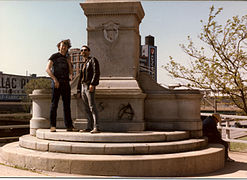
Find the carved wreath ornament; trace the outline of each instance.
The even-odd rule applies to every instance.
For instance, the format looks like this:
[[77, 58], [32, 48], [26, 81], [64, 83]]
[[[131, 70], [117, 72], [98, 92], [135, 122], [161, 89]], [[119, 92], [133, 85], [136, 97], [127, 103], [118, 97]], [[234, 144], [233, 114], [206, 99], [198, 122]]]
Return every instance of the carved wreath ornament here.
[[103, 25], [104, 38], [109, 42], [112, 43], [118, 38], [119, 30], [119, 24], [115, 23], [111, 21], [109, 22], [108, 22], [104, 24]]

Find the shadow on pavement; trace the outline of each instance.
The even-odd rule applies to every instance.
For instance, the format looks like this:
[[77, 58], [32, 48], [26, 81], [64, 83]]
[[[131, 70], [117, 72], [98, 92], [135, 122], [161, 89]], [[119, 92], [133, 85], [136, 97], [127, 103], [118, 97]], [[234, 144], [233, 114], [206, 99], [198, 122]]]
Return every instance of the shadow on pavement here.
[[246, 171], [247, 173], [247, 162], [242, 162], [237, 161], [233, 162], [227, 162], [225, 163], [225, 167], [222, 169], [215, 172], [204, 174], [199, 175], [199, 177], [217, 176], [223, 175], [226, 176], [229, 174], [236, 174], [236, 176], [238, 176], [237, 173], [239, 171]]

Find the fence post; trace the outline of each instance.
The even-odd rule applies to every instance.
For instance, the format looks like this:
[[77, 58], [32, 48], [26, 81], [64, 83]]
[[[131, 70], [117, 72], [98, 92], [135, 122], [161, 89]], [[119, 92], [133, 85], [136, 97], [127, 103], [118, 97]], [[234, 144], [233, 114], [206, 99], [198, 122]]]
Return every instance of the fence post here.
[[[226, 129], [226, 140], [229, 140], [230, 138], [230, 130], [228, 129]], [[226, 128], [227, 128], [231, 127], [229, 126], [230, 118], [226, 118]]]
[[214, 113], [217, 113], [217, 100], [215, 96], [214, 98], [214, 106], [213, 104], [214, 109]]
[[[223, 135], [222, 130], [222, 122], [218, 122], [218, 127], [217, 128], [221, 135], [221, 137]], [[224, 137], [222, 137], [222, 138], [223, 138]]]

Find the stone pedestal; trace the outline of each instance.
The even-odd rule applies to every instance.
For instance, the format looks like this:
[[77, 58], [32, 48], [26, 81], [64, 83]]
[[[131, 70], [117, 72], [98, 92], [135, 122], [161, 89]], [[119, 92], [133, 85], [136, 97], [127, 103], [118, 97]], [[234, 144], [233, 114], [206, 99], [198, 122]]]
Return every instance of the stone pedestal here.
[[51, 101], [51, 90], [47, 89], [36, 89], [38, 90], [34, 90], [29, 96], [31, 97], [32, 101], [32, 118], [30, 121], [30, 134], [32, 135], [36, 135], [36, 130], [40, 128], [50, 128], [49, 117], [50, 106], [49, 105]]
[[91, 54], [99, 60], [101, 72], [101, 77], [112, 78], [119, 77], [123, 79], [131, 77], [136, 78], [139, 70], [139, 50], [140, 46], [139, 25], [141, 21], [144, 16], [144, 12], [140, 2], [112, 1], [113, 2], [105, 1], [97, 1], [87, 0], [86, 2], [80, 4], [87, 18], [88, 45], [91, 49]]
[[144, 100], [146, 96], [140, 88], [136, 79], [139, 71], [139, 45], [140, 40], [139, 31], [139, 24], [144, 16], [144, 12], [140, 2], [108, 1], [95, 1], [90, 0], [80, 4], [84, 12], [88, 19], [87, 23], [88, 41], [88, 45], [91, 50], [91, 55], [96, 57], [99, 61], [101, 74], [101, 79], [98, 87], [97, 85], [96, 96], [99, 113], [99, 126], [102, 131], [142, 131], [145, 129], [144, 116]]
[[111, 131], [141, 131], [145, 130], [144, 115], [144, 100], [146, 96], [142, 91], [139, 86], [136, 80], [132, 78], [127, 79], [114, 79], [106, 78], [100, 80], [100, 84], [97, 89], [96, 95], [96, 99], [98, 106], [100, 120], [99, 121], [99, 125], [102, 130]]
[[[144, 100], [146, 96], [142, 91], [139, 86], [137, 81], [133, 78], [128, 78], [123, 79], [117, 78], [101, 78], [99, 85], [96, 90], [96, 105], [98, 110], [99, 116], [99, 126], [100, 130], [105, 131], [126, 131], [141, 131], [145, 130], [144, 113]], [[87, 119], [81, 99], [76, 99], [76, 106], [74, 110], [76, 115], [75, 122], [75, 128], [82, 129], [86, 127]], [[77, 76], [71, 84], [72, 90], [72, 94], [76, 95], [76, 90], [78, 77]]]
[[[30, 121], [30, 134], [32, 135], [36, 135], [36, 130], [42, 128], [50, 128], [50, 123], [49, 119], [51, 103], [51, 89], [38, 89], [32, 92], [32, 94], [28, 95], [31, 97], [32, 101], [32, 118]], [[63, 105], [62, 98], [60, 98], [58, 107], [57, 112], [57, 128], [65, 128], [64, 122]], [[71, 98], [71, 112], [72, 120], [75, 120], [77, 116], [76, 117], [76, 113], [75, 109], [78, 107], [76, 98], [73, 95]]]

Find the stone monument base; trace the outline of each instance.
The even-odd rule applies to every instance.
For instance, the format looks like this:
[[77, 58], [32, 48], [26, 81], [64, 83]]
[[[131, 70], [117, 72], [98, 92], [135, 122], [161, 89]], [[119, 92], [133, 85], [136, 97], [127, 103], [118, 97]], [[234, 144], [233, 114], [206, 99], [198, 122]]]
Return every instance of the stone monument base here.
[[[103, 131], [126, 132], [131, 131], [145, 131], [144, 112], [144, 100], [146, 96], [142, 91], [136, 79], [130, 78], [111, 78], [109, 77], [105, 78], [101, 78], [96, 90], [96, 100], [99, 118], [98, 125], [100, 130]], [[86, 128], [86, 115], [83, 111], [83, 105], [77, 105], [76, 109], [77, 113], [77, 117], [75, 120], [75, 126], [79, 129]], [[72, 82], [72, 90], [76, 83], [78, 79], [74, 79], [74, 82]], [[76, 101], [81, 101], [81, 99], [77, 99]], [[71, 92], [75, 94], [75, 90]]]
[[27, 135], [21, 137], [19, 142], [11, 143], [2, 147], [2, 159], [17, 167], [58, 172], [94, 176], [110, 176], [133, 177], [165, 177], [192, 176], [215, 171], [224, 167], [224, 146], [217, 144], [213, 144], [207, 145], [207, 138], [198, 138], [200, 139], [189, 138], [189, 132], [183, 131], [178, 131], [154, 132], [150, 131], [126, 133], [115, 133], [105, 132], [96, 134], [73, 132], [66, 132], [63, 128], [52, 134], [48, 129], [38, 129], [35, 136]]

